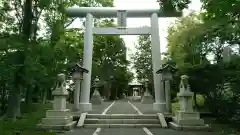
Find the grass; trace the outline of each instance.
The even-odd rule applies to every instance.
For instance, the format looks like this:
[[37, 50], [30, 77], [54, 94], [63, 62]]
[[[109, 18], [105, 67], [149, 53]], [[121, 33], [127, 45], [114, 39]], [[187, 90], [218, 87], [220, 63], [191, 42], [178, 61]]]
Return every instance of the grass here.
[[22, 117], [19, 119], [15, 121], [7, 120], [0, 120], [0, 135], [16, 135], [16, 133], [14, 132], [18, 131], [22, 134], [20, 135], [55, 135], [57, 134], [53, 132], [41, 131], [37, 131], [36, 129], [36, 125], [40, 123], [42, 118], [45, 117], [45, 111], [52, 108], [52, 104], [48, 103], [50, 104], [32, 104], [27, 106], [23, 105], [22, 106]]

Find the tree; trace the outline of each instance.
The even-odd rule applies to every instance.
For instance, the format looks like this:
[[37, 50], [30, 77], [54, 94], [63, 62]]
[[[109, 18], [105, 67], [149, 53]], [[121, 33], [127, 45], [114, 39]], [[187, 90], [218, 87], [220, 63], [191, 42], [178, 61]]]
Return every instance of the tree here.
[[[74, 1], [44, 0], [21, 0], [17, 1], [13, 0], [4, 0], [0, 3], [1, 11], [2, 9], [0, 24], [1, 29], [0, 34], [1, 48], [1, 68], [5, 68], [2, 71], [0, 76], [1, 82], [5, 82], [1, 88], [11, 95], [8, 97], [7, 111], [6, 116], [10, 118], [15, 119], [17, 115], [20, 116], [20, 99], [24, 98], [26, 103], [30, 103], [32, 101], [37, 101], [41, 100], [45, 102], [47, 98], [51, 97], [50, 93], [54, 85], [55, 78], [58, 73], [61, 72], [67, 73], [66, 68], [70, 66], [71, 63], [81, 61], [82, 53], [83, 34], [78, 32], [75, 30], [70, 30], [66, 31], [66, 27], [73, 22], [73, 19], [67, 19], [64, 9], [75, 4], [81, 6], [81, 5], [88, 6], [113, 6], [113, 0], [99, 1], [92, 1], [72, 0]], [[6, 102], [2, 100], [0, 106], [6, 106]], [[7, 99], [1, 95], [1, 97], [5, 100]], [[5, 113], [4, 109], [1, 113]]]
[[136, 70], [137, 75], [137, 79], [140, 81], [148, 80], [150, 84], [149, 84], [152, 88], [153, 77], [152, 60], [151, 45], [151, 41], [150, 36], [145, 36], [145, 35], [143, 36], [138, 36], [138, 42], [136, 47], [137, 51], [136, 52], [132, 57], [134, 66], [133, 66]]
[[199, 64], [205, 61], [206, 61], [206, 57], [210, 52], [212, 50], [211, 46], [207, 46], [209, 45], [202, 42], [205, 40], [201, 38], [202, 34], [204, 34], [206, 29], [202, 23], [201, 19], [201, 15], [198, 15], [193, 13], [189, 16], [181, 18], [174, 23], [170, 28], [169, 26], [168, 33], [169, 33], [167, 38], [168, 42], [168, 53], [172, 59], [176, 62], [178, 68], [180, 68], [188, 63], [188, 64], [193, 65]]
[[168, 12], [181, 11], [189, 6], [187, 5], [192, 1], [188, 0], [158, 0], [160, 6], [160, 10], [162, 10], [164, 12]]
[[[169, 33], [167, 38], [168, 40], [168, 55], [169, 59], [175, 62], [178, 69], [180, 69], [180, 72], [184, 72], [184, 70], [193, 66], [205, 63], [209, 63], [206, 57], [206, 56], [212, 52], [217, 45], [213, 46], [210, 46], [207, 41], [207, 43], [205, 42], [205, 38], [201, 38], [205, 35], [206, 28], [202, 21], [201, 14], [199, 15], [193, 13], [189, 16], [181, 18], [174, 23], [175, 24], [171, 26], [168, 31]], [[197, 105], [196, 93], [199, 92], [198, 89], [194, 88], [193, 87], [195, 105]]]
[[[126, 58], [126, 48], [125, 44], [123, 40], [120, 36], [95, 36], [94, 39], [94, 44], [93, 65], [93, 73], [94, 77], [99, 76], [101, 81], [105, 83], [104, 96], [108, 99], [110, 99], [110, 97], [115, 98], [115, 94], [114, 96], [110, 93], [118, 93], [115, 91], [118, 87], [122, 89], [117, 91], [119, 91], [123, 90], [131, 79], [131, 77], [126, 79], [126, 75], [123, 75], [128, 73], [128, 71], [126, 70], [129, 63]], [[104, 20], [99, 22], [99, 27], [113, 27], [113, 20]], [[114, 88], [112, 86], [113, 83], [116, 84]], [[122, 81], [117, 83], [116, 82], [117, 80]]]

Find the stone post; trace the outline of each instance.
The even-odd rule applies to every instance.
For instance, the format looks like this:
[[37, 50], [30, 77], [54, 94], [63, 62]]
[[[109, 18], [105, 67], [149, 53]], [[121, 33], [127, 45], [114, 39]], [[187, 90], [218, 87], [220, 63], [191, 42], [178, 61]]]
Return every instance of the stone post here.
[[171, 97], [170, 84], [170, 80], [166, 80], [165, 83], [165, 90], [166, 104], [167, 111], [168, 113], [172, 113], [172, 108]]
[[170, 126], [175, 129], [179, 130], [188, 129], [194, 130], [195, 128], [196, 130], [203, 129], [208, 129], [209, 127], [209, 126], [204, 124], [204, 120], [200, 119], [200, 115], [199, 113], [194, 111], [193, 108], [192, 98], [193, 96], [193, 92], [190, 91], [190, 87], [188, 83], [188, 76], [186, 75], [182, 75], [181, 78], [180, 88], [180, 92], [177, 95], [179, 99], [180, 109], [180, 110], [176, 112], [176, 116], [173, 118], [173, 122], [170, 122]]
[[222, 55], [223, 53], [223, 62], [229, 62], [231, 59], [232, 51], [230, 47], [224, 47], [223, 51]]
[[67, 101], [68, 92], [66, 89], [65, 75], [63, 74], [59, 74], [58, 77], [58, 82], [56, 88], [52, 93], [53, 97], [54, 95], [53, 110], [48, 110], [46, 113], [46, 118], [44, 118], [42, 119], [42, 123], [37, 126], [39, 126], [43, 128], [58, 129], [67, 129], [67, 130], [74, 126], [77, 123], [73, 121], [73, 116], [70, 115], [70, 110], [68, 109], [66, 109], [66, 99]]
[[73, 75], [74, 85], [75, 83], [74, 96], [74, 111], [79, 111], [79, 106], [80, 92], [81, 81], [81, 77], [80, 73], [76, 73], [76, 71]]

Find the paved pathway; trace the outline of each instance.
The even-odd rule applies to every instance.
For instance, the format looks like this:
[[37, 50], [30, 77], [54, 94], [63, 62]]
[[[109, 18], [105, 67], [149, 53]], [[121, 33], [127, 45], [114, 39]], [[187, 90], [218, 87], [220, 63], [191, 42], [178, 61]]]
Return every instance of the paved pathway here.
[[113, 106], [107, 111], [107, 114], [137, 114], [137, 111], [127, 102], [129, 101], [120, 101], [122, 100], [115, 102]]
[[[178, 131], [170, 129], [153, 128], [149, 129], [145, 128], [101, 128], [94, 129], [82, 128], [80, 129], [76, 129], [57, 135], [220, 135], [210, 132], [188, 132]], [[152, 104], [140, 106], [142, 105], [139, 103], [132, 103], [132, 105], [127, 101], [120, 100], [115, 102], [114, 103], [111, 107], [111, 103], [106, 103], [102, 105], [97, 107], [97, 106], [93, 108], [94, 110], [90, 112], [93, 113], [100, 113], [100, 110], [102, 114], [137, 114], [141, 113], [145, 114], [149, 113], [153, 113], [152, 109], [151, 111], [152, 105], [150, 105]], [[134, 110], [133, 106], [137, 107], [135, 108]], [[137, 112], [136, 108], [139, 110]]]

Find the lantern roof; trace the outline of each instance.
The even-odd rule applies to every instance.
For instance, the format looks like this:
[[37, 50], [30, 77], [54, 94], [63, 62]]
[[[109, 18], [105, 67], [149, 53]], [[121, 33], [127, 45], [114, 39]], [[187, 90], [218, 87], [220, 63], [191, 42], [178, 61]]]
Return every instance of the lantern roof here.
[[164, 64], [162, 68], [156, 71], [157, 74], [162, 73], [170, 72], [173, 73], [177, 71], [178, 70], [174, 67], [168, 64]]
[[86, 69], [80, 66], [80, 64], [76, 63], [72, 68], [72, 73], [75, 72], [83, 72], [87, 73], [90, 72]]

